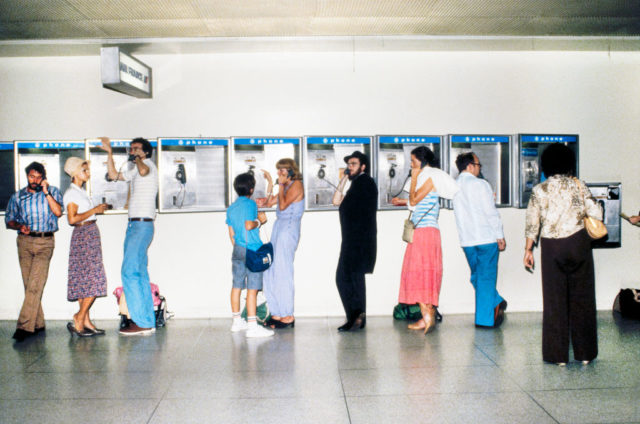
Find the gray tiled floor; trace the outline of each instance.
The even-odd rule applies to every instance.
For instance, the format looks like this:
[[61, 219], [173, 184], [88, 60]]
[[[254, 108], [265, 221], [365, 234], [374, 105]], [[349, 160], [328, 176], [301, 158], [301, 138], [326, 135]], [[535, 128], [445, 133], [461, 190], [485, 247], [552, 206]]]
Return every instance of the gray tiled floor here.
[[250, 340], [228, 331], [229, 320], [173, 320], [151, 337], [124, 338], [117, 335], [115, 321], [99, 323], [109, 329], [107, 336], [84, 339], [69, 336], [63, 321], [48, 321], [46, 334], [15, 345], [11, 338], [14, 322], [0, 321], [0, 423], [279, 423], [640, 423], [640, 322], [621, 321], [608, 312], [599, 313], [599, 358], [587, 367], [575, 362], [563, 368], [541, 362], [541, 313], [510, 313], [500, 330], [475, 329], [471, 315], [446, 316], [435, 332], [426, 336], [405, 329], [406, 323], [393, 321], [390, 317], [369, 317], [366, 331], [343, 334], [335, 332], [341, 319], [297, 319], [295, 330], [281, 330], [272, 339]]

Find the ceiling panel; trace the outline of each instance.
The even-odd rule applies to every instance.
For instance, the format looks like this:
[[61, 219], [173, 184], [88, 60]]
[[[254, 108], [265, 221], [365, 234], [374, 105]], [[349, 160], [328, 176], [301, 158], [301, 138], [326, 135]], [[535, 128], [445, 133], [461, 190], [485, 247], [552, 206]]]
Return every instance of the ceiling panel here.
[[97, 21], [96, 24], [106, 33], [108, 38], [136, 38], [159, 37], [195, 37], [210, 36], [210, 33], [206, 25], [202, 20], [198, 19], [165, 20], [158, 19], [134, 20], [105, 20]]
[[148, 19], [181, 20], [179, 19], [195, 19], [200, 17], [191, 0], [65, 0], [81, 13], [89, 20], [121, 20]]
[[23, 22], [28, 23], [32, 22], [53, 21], [61, 21], [65, 20], [72, 21], [81, 20], [86, 18], [80, 13], [65, 0], [0, 0], [0, 22]]
[[0, 40], [67, 39], [82, 39], [98, 37], [109, 39], [181, 37], [258, 37], [357, 36], [370, 35], [391, 36], [414, 35], [441, 36], [541, 36], [640, 36], [640, 0], [362, 0], [0, 0]]

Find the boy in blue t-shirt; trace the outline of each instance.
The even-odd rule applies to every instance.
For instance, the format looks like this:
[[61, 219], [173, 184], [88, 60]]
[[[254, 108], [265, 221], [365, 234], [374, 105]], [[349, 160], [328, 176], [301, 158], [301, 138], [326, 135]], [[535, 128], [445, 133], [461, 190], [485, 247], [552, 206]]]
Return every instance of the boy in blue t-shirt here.
[[[231, 331], [235, 332], [247, 330], [246, 337], [267, 337], [272, 336], [274, 332], [257, 324], [256, 315], [257, 292], [262, 289], [262, 272], [252, 273], [246, 266], [246, 249], [256, 250], [262, 245], [258, 228], [267, 221], [265, 213], [259, 212], [256, 202], [249, 197], [253, 194], [256, 182], [254, 176], [248, 173], [237, 175], [234, 181], [233, 186], [239, 198], [227, 209], [226, 223], [229, 229], [229, 235], [233, 246], [232, 263], [233, 286], [231, 292], [231, 305], [233, 320]], [[247, 288], [246, 306], [247, 310], [247, 321], [241, 318], [240, 307], [241, 290]]]

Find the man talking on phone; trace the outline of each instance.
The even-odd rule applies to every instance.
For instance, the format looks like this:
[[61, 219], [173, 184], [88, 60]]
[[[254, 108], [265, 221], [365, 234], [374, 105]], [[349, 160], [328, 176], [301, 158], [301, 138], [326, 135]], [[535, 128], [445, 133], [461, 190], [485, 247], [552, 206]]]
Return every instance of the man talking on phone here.
[[130, 197], [128, 211], [129, 220], [124, 245], [124, 253], [121, 274], [122, 283], [127, 306], [131, 319], [129, 325], [119, 331], [122, 336], [148, 335], [155, 332], [155, 316], [149, 276], [147, 267], [148, 259], [147, 252], [154, 235], [154, 221], [156, 214], [156, 198], [158, 190], [158, 176], [157, 169], [151, 158], [152, 154], [152, 147], [149, 141], [143, 138], [136, 138], [131, 141], [129, 151], [129, 160], [133, 162], [132, 166], [122, 172], [117, 171], [114, 163], [110, 139], [106, 137], [101, 137], [101, 149], [107, 152], [107, 167], [109, 179], [130, 182]]
[[17, 342], [21, 342], [27, 338], [45, 330], [45, 323], [41, 300], [47, 279], [50, 261], [53, 253], [55, 243], [54, 234], [58, 229], [58, 219], [62, 214], [62, 196], [58, 188], [49, 185], [46, 179], [46, 172], [44, 166], [37, 162], [33, 162], [26, 167], [27, 186], [12, 195], [9, 200], [5, 216], [6, 228], [18, 231], [17, 241], [19, 261], [22, 273], [25, 295], [22, 307], [17, 322], [17, 328], [13, 336]]
[[[376, 260], [377, 244], [377, 223], [376, 219], [378, 191], [375, 182], [369, 175], [370, 169], [368, 156], [359, 151], [355, 151], [343, 159], [347, 165], [347, 170], [341, 178], [333, 198], [333, 204], [339, 207], [339, 214], [342, 238], [340, 254], [336, 274], [336, 283], [346, 315], [347, 322], [338, 328], [340, 332], [363, 329], [366, 324], [366, 297], [365, 274], [373, 272]], [[347, 192], [343, 194], [347, 179], [351, 181], [351, 185]]]

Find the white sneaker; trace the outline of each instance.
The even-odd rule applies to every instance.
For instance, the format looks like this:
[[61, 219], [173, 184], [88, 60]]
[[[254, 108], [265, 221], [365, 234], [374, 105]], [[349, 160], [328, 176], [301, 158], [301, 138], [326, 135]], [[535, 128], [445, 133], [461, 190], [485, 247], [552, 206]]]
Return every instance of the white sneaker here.
[[248, 325], [246, 320], [244, 319], [240, 319], [236, 320], [234, 319], [232, 325], [230, 329], [231, 332], [238, 332], [243, 331], [248, 329]]
[[262, 326], [256, 325], [257, 326], [253, 326], [247, 330], [246, 335], [247, 338], [256, 338], [269, 337], [274, 335], [274, 331], [268, 329]]

